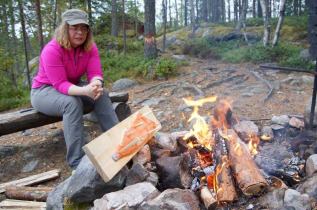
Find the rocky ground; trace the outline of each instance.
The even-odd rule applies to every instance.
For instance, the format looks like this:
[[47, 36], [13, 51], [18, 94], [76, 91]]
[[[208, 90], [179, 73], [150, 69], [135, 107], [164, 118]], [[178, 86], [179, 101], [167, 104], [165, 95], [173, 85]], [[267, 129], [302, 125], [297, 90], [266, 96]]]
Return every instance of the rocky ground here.
[[[288, 73], [270, 70], [259, 71], [257, 66], [249, 64], [224, 64], [209, 60], [191, 58], [188, 65], [180, 69], [178, 76], [166, 80], [144, 81], [138, 81], [139, 85], [128, 90], [130, 97], [128, 103], [133, 113], [146, 104], [153, 108], [155, 114], [162, 124], [162, 132], [169, 132], [187, 130], [190, 125], [187, 121], [192, 111], [184, 102], [182, 98], [191, 97], [195, 100], [211, 96], [218, 95], [218, 99], [225, 99], [232, 104], [234, 116], [248, 118], [257, 123], [265, 124], [266, 120], [275, 115], [290, 115], [303, 116], [306, 103], [312, 95], [313, 77], [304, 73]], [[65, 160], [65, 144], [62, 133], [62, 123], [60, 122], [36, 128], [0, 137], [0, 183], [6, 182], [59, 168], [62, 172], [59, 179], [42, 184], [46, 186], [55, 186], [70, 176], [71, 172]], [[86, 139], [93, 139], [100, 135], [99, 125], [85, 121]], [[202, 116], [212, 115], [214, 103], [207, 103], [199, 112]], [[272, 95], [268, 94], [272, 88]], [[4, 199], [3, 193], [0, 200]]]

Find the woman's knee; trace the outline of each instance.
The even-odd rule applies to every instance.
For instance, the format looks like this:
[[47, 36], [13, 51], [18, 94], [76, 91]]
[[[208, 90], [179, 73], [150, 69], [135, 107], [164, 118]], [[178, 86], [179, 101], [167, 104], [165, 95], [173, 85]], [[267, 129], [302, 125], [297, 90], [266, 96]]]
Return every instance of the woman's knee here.
[[83, 103], [81, 99], [79, 98], [81, 97], [75, 96], [69, 96], [65, 98], [65, 111], [75, 111], [73, 110], [83, 111]]

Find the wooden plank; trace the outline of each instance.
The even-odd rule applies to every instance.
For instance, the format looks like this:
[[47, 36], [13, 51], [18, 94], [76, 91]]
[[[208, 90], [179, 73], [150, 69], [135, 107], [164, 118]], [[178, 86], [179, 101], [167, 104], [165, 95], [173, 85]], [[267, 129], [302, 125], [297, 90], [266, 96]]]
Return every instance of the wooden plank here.
[[[62, 117], [53, 116], [49, 116], [38, 112], [32, 108], [28, 109], [18, 111], [0, 115], [0, 136], [16, 132], [45, 125], [61, 121]], [[131, 111], [129, 105], [125, 104], [128, 100], [129, 96], [128, 93], [118, 93], [112, 92], [108, 94], [113, 104], [113, 107], [119, 119], [121, 120], [130, 115]], [[91, 109], [85, 109], [84, 112], [86, 114], [92, 111]]]
[[[122, 158], [115, 162], [112, 158], [113, 153], [114, 153], [116, 148], [120, 143], [123, 137], [123, 130], [127, 128], [130, 123], [133, 119], [134, 113], [131, 116], [124, 120], [108, 131], [104, 133], [100, 136], [84, 146], [83, 149], [93, 164], [96, 169], [104, 180], [106, 182], [110, 180], [119, 172], [122, 167], [126, 165], [131, 158], [137, 153], [137, 151], [129, 156]], [[152, 109], [148, 107], [150, 106], [146, 106], [138, 111], [143, 114], [150, 113], [145, 116], [149, 119], [152, 120], [157, 124], [157, 128], [161, 130], [161, 124], [156, 118], [152, 111]], [[144, 145], [148, 142], [144, 142], [143, 146]], [[155, 133], [153, 131], [152, 137]]]
[[6, 191], [6, 187], [11, 185], [20, 186], [29, 186], [44, 182], [50, 180], [58, 178], [60, 175], [60, 169], [57, 169], [53, 170], [39, 174], [13, 181], [5, 183], [0, 184], [0, 193], [2, 193]]
[[10, 199], [6, 199], [0, 203], [0, 209], [41, 209], [45, 210], [46, 208], [46, 202], [40, 202], [30, 201], [26, 201]]

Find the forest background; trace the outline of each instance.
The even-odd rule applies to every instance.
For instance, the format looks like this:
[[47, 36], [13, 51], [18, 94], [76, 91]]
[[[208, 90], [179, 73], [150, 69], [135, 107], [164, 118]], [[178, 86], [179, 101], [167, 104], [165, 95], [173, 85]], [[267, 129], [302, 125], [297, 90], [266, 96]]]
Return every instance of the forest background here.
[[[179, 63], [172, 59], [172, 54], [186, 54], [207, 59], [215, 59], [225, 62], [277, 63], [281, 66], [313, 70], [315, 64], [309, 60], [301, 58], [299, 54], [309, 47], [308, 40], [308, 18], [306, 5], [304, 0], [161, 0], [157, 1], [149, 0], [111, 0], [107, 1], [85, 0], [72, 1], [58, 0], [51, 1], [45, 0], [33, 0], [29, 1], [15, 0], [2, 0], [0, 6], [0, 31], [1, 35], [0, 44], [0, 111], [30, 106], [30, 86], [38, 68], [38, 57], [45, 44], [51, 40], [55, 29], [61, 21], [61, 15], [66, 9], [75, 8], [84, 10], [88, 13], [90, 25], [94, 32], [94, 39], [99, 49], [104, 76], [108, 87], [116, 80], [122, 78], [132, 78], [136, 80], [143, 80], [148, 74], [150, 69], [154, 70], [154, 79], [163, 76], [167, 78], [176, 74], [180, 65], [189, 65], [185, 62]], [[204, 31], [212, 28], [214, 36], [220, 36], [235, 31], [259, 33], [259, 39], [249, 40], [246, 37], [229, 41], [221, 41], [200, 36], [203, 32], [198, 32], [202, 27]], [[166, 39], [172, 33], [185, 42], [179, 49], [167, 48]], [[148, 36], [153, 35], [154, 39]]]

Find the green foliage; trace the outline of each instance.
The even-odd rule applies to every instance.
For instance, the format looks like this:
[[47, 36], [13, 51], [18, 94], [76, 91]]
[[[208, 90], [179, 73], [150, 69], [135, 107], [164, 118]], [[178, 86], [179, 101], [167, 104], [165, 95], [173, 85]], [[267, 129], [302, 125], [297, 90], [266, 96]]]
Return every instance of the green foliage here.
[[30, 104], [30, 91], [28, 87], [29, 86], [22, 86], [18, 88], [8, 86], [6, 86], [11, 88], [1, 88], [0, 95], [0, 111], [2, 111], [15, 108], [24, 106]]
[[177, 62], [171, 59], [169, 59], [159, 58], [159, 62], [155, 69], [155, 75], [156, 75], [160, 77], [165, 77], [167, 80], [170, 76], [174, 76], [176, 72]]

